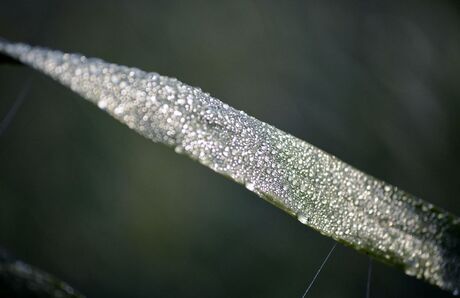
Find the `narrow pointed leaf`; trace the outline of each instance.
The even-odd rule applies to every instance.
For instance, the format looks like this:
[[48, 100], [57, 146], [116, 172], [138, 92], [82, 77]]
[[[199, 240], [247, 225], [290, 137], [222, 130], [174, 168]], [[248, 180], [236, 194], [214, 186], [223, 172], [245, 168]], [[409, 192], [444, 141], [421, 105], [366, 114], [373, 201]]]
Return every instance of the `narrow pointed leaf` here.
[[334, 239], [387, 263], [401, 267], [408, 274], [423, 279], [444, 289], [457, 293], [460, 286], [460, 219], [440, 209], [395, 187], [368, 175], [350, 166], [331, 155], [297, 138], [231, 107], [197, 88], [186, 85], [176, 79], [75, 54], [69, 54], [38, 47], [0, 41], [0, 51], [9, 56], [48, 75], [73, 90], [140, 134], [152, 140], [175, 148], [176, 152], [184, 154], [217, 172], [243, 184], [251, 191], [297, 218], [302, 223]]

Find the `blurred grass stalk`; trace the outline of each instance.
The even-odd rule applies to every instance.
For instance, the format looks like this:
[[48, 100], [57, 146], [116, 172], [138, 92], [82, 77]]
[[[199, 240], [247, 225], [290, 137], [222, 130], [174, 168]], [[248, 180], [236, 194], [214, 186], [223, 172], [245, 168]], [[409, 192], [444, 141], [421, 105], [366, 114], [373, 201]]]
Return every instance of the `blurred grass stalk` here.
[[63, 298], [84, 298], [84, 296], [79, 293], [66, 283], [47, 273], [31, 266], [21, 261], [14, 258], [0, 248], [0, 297], [40, 297]]
[[197, 88], [186, 85], [176, 79], [145, 72], [136, 68], [125, 67], [77, 54], [68, 54], [43, 48], [0, 40], [0, 52], [11, 58], [48, 75], [79, 94], [147, 138], [174, 147], [176, 152], [184, 154], [217, 172], [243, 184], [251, 191], [295, 217], [302, 223], [344, 244], [366, 253], [383, 262], [400, 267], [407, 273], [458, 295], [460, 284], [460, 222], [459, 218], [380, 180], [366, 174], [313, 146], [231, 107]]

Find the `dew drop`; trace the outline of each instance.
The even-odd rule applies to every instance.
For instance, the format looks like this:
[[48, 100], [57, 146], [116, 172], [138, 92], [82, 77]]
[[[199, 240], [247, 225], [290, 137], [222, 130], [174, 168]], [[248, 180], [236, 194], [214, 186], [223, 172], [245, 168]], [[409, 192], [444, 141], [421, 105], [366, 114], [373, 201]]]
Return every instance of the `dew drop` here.
[[409, 263], [405, 269], [405, 273], [410, 276], [415, 276], [417, 273], [417, 267], [415, 265], [415, 261], [411, 260], [410, 259]]
[[98, 101], [98, 107], [101, 109], [105, 109], [107, 106], [107, 102], [105, 100], [102, 100]]
[[174, 150], [175, 150], [175, 152], [179, 154], [184, 152], [182, 151], [184, 150], [183, 147], [179, 146], [176, 146]]
[[303, 213], [299, 213], [297, 216], [297, 218], [301, 223], [306, 225], [310, 222], [310, 218], [304, 214]]
[[308, 187], [307, 184], [303, 183], [301, 183], [300, 188], [301, 191], [304, 192], [306, 191]]
[[159, 111], [164, 114], [166, 114], [168, 112], [169, 108], [170, 107], [166, 104], [163, 104]]
[[253, 191], [255, 190], [255, 186], [254, 183], [249, 182], [245, 184], [245, 185], [248, 190]]
[[121, 105], [119, 105], [119, 106], [115, 108], [114, 113], [117, 115], [119, 115], [123, 113], [124, 109], [125, 108]]
[[136, 92], [136, 98], [141, 99], [143, 99], [145, 96], [146, 95], [145, 92], [139, 90], [139, 91]]

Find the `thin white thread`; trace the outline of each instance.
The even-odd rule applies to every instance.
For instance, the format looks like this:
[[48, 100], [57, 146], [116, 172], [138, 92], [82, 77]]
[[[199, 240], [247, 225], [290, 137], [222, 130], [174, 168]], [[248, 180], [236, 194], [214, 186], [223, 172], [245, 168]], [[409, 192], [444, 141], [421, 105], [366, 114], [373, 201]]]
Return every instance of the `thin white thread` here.
[[371, 257], [369, 257], [368, 272], [367, 280], [366, 293], [366, 298], [370, 298], [370, 288], [371, 282], [372, 266], [372, 261]]
[[310, 283], [306, 290], [302, 296], [302, 298], [305, 298], [307, 294], [311, 288], [326, 263], [337, 245], [337, 241], [332, 247], [327, 255], [320, 266], [314, 277]]
[[11, 107], [3, 119], [0, 123], [0, 137], [2, 136], [11, 123], [18, 110], [22, 104], [27, 95], [30, 88], [31, 82], [30, 78], [25, 84], [21, 91], [13, 103]]

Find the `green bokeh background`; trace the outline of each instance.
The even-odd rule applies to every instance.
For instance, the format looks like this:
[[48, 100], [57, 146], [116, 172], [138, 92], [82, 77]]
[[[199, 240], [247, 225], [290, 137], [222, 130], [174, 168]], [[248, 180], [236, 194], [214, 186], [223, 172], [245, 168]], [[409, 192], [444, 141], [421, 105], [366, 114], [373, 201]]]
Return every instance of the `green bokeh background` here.
[[[460, 11], [457, 1], [136, 1], [0, 1], [0, 37], [98, 57], [113, 62], [176, 77], [187, 83], [201, 88], [227, 103], [321, 148], [363, 170], [424, 198], [456, 214], [460, 214], [459, 190], [460, 168]], [[9, 128], [0, 138], [0, 244], [20, 258], [60, 277], [90, 297], [300, 297], [333, 243], [234, 183], [161, 145], [155, 144], [137, 135], [73, 93], [47, 78], [23, 67], [0, 65], [0, 117], [4, 116], [31, 78], [30, 90]], [[366, 256], [339, 245], [307, 297], [365, 297], [368, 261]], [[447, 293], [408, 276], [393, 268], [374, 262], [371, 283], [371, 297], [451, 297]]]

